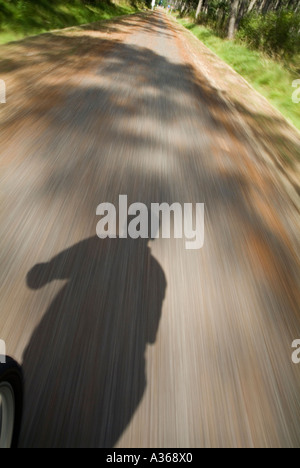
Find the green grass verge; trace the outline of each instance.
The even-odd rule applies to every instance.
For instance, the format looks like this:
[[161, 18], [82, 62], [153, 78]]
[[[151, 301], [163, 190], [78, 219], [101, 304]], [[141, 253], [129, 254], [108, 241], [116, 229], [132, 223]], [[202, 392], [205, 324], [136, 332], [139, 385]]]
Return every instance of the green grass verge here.
[[228, 64], [243, 77], [258, 91], [264, 96], [290, 121], [300, 130], [300, 104], [293, 103], [292, 99], [292, 95], [295, 90], [292, 86], [293, 81], [300, 78], [297, 74], [289, 70], [284, 64], [268, 58], [261, 53], [251, 49], [237, 41], [229, 41], [218, 36], [211, 30], [203, 26], [194, 24], [190, 19], [181, 19], [177, 18], [180, 23], [188, 29], [211, 50]]
[[138, 7], [125, 0], [118, 3], [113, 3], [109, 1], [99, 1], [92, 4], [84, 3], [80, 0], [54, 0], [51, 2], [48, 0], [39, 0], [38, 3], [30, 1], [17, 0], [13, 2], [9, 0], [0, 0], [0, 44], [2, 44], [29, 36], [46, 32], [51, 30], [64, 28], [113, 18], [119, 16], [134, 13], [138, 11]]

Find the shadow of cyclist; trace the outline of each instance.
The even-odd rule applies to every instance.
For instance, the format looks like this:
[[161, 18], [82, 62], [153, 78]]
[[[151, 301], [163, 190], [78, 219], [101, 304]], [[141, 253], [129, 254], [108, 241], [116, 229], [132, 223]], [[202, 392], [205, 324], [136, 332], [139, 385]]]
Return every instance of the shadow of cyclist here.
[[33, 335], [24, 354], [23, 365], [25, 380], [25, 407], [20, 445], [30, 447], [113, 447], [130, 421], [142, 398], [146, 387], [145, 364], [145, 352], [147, 344], [155, 343], [166, 286], [166, 279], [160, 266], [151, 254], [147, 239], [101, 239], [93, 237], [77, 244], [61, 253], [46, 264], [37, 265], [28, 273], [27, 284], [32, 289], [39, 289], [54, 280], [59, 279], [67, 281], [48, 309]]

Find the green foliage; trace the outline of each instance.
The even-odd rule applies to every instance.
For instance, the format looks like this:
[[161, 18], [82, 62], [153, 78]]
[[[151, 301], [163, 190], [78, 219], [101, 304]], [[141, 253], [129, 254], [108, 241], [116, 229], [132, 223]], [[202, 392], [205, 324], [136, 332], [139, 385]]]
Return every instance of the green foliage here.
[[259, 51], [250, 49], [247, 44], [236, 41], [230, 41], [220, 38], [215, 31], [206, 27], [196, 24], [187, 19], [178, 21], [187, 28], [210, 49], [227, 63], [248, 81], [256, 89], [263, 95], [287, 118], [300, 130], [300, 107], [292, 102], [291, 96], [293, 91], [292, 84], [293, 80], [297, 79], [298, 75], [287, 68], [284, 64], [267, 57]]
[[196, 22], [197, 24], [201, 24], [206, 26], [216, 31], [218, 35], [222, 37], [226, 36], [227, 32], [227, 24], [230, 11], [230, 6], [227, 0], [213, 0], [208, 3], [207, 10], [201, 12]]
[[4, 0], [0, 0], [0, 24], [4, 22], [7, 19], [9, 19], [13, 17], [13, 12], [10, 3]]
[[[297, 11], [297, 1], [281, 0], [267, 3], [266, 8], [261, 11], [260, 7], [263, 2], [259, 1], [255, 4], [251, 13], [247, 14], [248, 9], [250, 5], [250, 0], [240, 0], [235, 21], [235, 26], [237, 30], [237, 37], [241, 40], [246, 42], [251, 48], [259, 50], [269, 55], [288, 59], [297, 57], [300, 53], [300, 10]], [[228, 34], [228, 27], [232, 4], [230, 0], [203, 0], [202, 9], [196, 23], [206, 26], [213, 30], [221, 37], [226, 37]], [[188, 5], [196, 9], [194, 0], [181, 0], [185, 2], [185, 10], [182, 16], [187, 15], [194, 20], [195, 13], [191, 14]]]
[[147, 0], [144, 1], [140, 0], [121, 0], [117, 5], [108, 0], [8, 0], [0, 0], [0, 44], [10, 40], [47, 31], [101, 20], [132, 13], [137, 10], [140, 4], [146, 4]]
[[290, 11], [283, 11], [277, 12], [271, 12], [265, 15], [254, 13], [245, 17], [241, 22], [238, 34], [238, 38], [244, 40], [253, 48], [261, 50], [270, 55], [290, 57], [294, 56], [300, 52], [300, 38], [299, 34], [300, 24], [300, 15]]

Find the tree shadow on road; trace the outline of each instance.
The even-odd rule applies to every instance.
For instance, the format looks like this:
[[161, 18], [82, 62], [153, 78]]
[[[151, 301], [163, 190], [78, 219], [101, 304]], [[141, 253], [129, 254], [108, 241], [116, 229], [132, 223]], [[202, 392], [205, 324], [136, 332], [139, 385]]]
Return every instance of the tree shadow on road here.
[[[279, 228], [267, 202], [277, 196], [276, 185], [265, 179], [265, 164], [255, 147], [251, 148], [247, 133], [232, 108], [219, 96], [218, 91], [199, 70], [181, 60], [172, 61], [172, 50], [161, 48], [157, 50], [91, 34], [86, 29], [80, 37], [45, 35], [19, 44], [19, 55], [13, 55], [14, 47], [0, 68], [14, 77], [16, 94], [4, 107], [3, 129], [7, 131], [2, 142], [2, 161], [16, 159], [11, 178], [14, 185], [19, 173], [20, 187], [7, 190], [7, 219], [18, 219], [23, 228], [17, 231], [15, 222], [5, 224], [5, 238], [12, 233], [6, 248], [7, 255], [23, 243], [30, 252], [23, 277], [36, 261], [35, 250], [48, 259], [76, 241], [72, 229], [87, 229], [95, 220], [95, 209], [100, 201], [116, 202], [119, 194], [127, 194], [129, 202], [204, 202], [218, 229], [215, 235], [219, 245], [226, 245], [232, 254], [228, 261], [232, 272], [245, 256], [244, 245], [248, 246], [249, 259], [255, 258], [252, 267], [274, 265], [260, 294], [272, 297], [269, 290], [282, 294], [282, 308], [270, 309], [274, 322], [283, 319], [282, 311], [293, 317], [292, 306], [286, 311], [286, 296], [296, 272]], [[68, 281], [53, 301], [32, 336], [24, 354], [26, 394], [21, 447], [113, 446], [127, 427], [145, 392], [145, 352], [147, 344], [155, 341], [166, 284], [163, 272], [152, 256], [146, 242], [117, 239], [101, 241], [96, 238], [90, 238], [62, 252], [47, 264], [34, 267], [28, 275], [28, 286], [35, 291], [58, 279]], [[33, 307], [41, 302], [45, 311], [47, 294], [36, 295], [30, 304], [38, 317], [40, 312]], [[268, 126], [268, 136], [278, 133], [281, 123], [271, 119]], [[241, 104], [238, 114], [254, 121], [256, 116]], [[269, 242], [281, 259], [280, 264], [269, 247], [266, 262], [263, 255]], [[282, 140], [283, 147], [293, 147], [288, 133]], [[233, 229], [237, 234], [243, 225], [243, 235], [232, 242]], [[45, 212], [50, 231], [41, 229]], [[292, 274], [281, 281], [281, 273], [292, 268]], [[143, 22], [139, 29], [146, 31], [150, 23]], [[222, 285], [217, 284], [214, 289], [217, 297]], [[217, 265], [225, 265], [223, 257]], [[14, 268], [21, 268], [14, 259]], [[86, 238], [90, 232], [77, 238]], [[133, 20], [124, 19], [127, 25]]]
[[27, 284], [34, 291], [57, 279], [68, 280], [48, 309], [44, 317], [33, 334], [25, 352], [23, 365], [25, 380], [25, 410], [21, 445], [28, 447], [113, 447], [130, 421], [142, 398], [146, 387], [145, 364], [145, 353], [147, 345], [155, 342], [166, 288], [166, 280], [162, 269], [152, 255], [146, 240], [110, 239], [102, 240], [94, 236], [62, 252], [48, 263], [37, 265], [28, 273]]

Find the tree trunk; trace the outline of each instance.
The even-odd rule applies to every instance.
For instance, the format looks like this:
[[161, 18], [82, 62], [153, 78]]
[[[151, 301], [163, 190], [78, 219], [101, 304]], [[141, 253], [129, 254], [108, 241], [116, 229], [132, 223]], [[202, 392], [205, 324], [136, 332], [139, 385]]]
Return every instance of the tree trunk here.
[[264, 14], [269, 13], [267, 12], [271, 10], [271, 8], [273, 0], [267, 0], [264, 6], [263, 12]]
[[203, 0], [199, 0], [196, 12], [196, 20], [198, 19], [200, 14], [202, 10], [203, 2]]
[[251, 2], [247, 11], [247, 13], [250, 13], [253, 9], [257, 2], [257, 0], [251, 0]]
[[260, 13], [262, 13], [264, 9], [267, 2], [267, 0], [262, 0], [262, 1], [259, 8]]
[[247, 10], [247, 4], [246, 0], [241, 0], [240, 8], [239, 8], [237, 21], [237, 25], [238, 27], [245, 14]]
[[232, 40], [233, 38], [234, 40], [236, 30], [237, 20], [239, 8], [239, 0], [231, 0], [231, 9], [229, 22], [228, 33], [228, 39]]
[[181, 12], [182, 16], [185, 10], [187, 5], [187, 1], [184, 1], [181, 8]]

